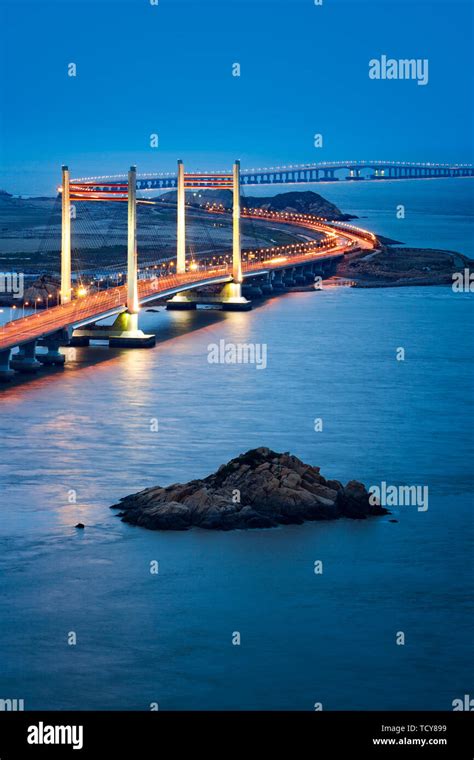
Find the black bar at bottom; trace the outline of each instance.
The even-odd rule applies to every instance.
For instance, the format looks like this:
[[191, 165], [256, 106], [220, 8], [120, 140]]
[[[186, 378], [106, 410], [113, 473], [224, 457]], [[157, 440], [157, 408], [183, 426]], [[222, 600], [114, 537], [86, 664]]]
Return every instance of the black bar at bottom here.
[[336, 756], [382, 758], [398, 757], [421, 758], [448, 758], [452, 760], [470, 760], [474, 757], [472, 739], [472, 714], [468, 712], [198, 712], [35, 712], [0, 712], [0, 760], [21, 760], [25, 757], [52, 758], [127, 757], [145, 760], [162, 756], [172, 750], [173, 754], [185, 752], [226, 755], [241, 750], [244, 757], [259, 747], [265, 747], [266, 758], [273, 751], [296, 758], [305, 756], [325, 760]]

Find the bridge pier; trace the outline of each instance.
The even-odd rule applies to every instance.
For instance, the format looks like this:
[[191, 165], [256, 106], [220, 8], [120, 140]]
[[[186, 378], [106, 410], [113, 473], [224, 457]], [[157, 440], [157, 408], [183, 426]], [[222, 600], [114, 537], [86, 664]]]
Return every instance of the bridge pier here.
[[272, 280], [270, 272], [269, 274], [265, 279], [265, 281], [261, 282], [260, 287], [261, 291], [264, 296], [273, 294], [274, 290], [272, 283]]
[[294, 266], [284, 270], [283, 279], [283, 284], [287, 287], [292, 287], [296, 284], [295, 279], [295, 270]]
[[64, 346], [69, 344], [69, 340], [66, 331], [59, 331], [59, 332], [46, 337], [40, 341], [40, 344], [46, 346], [49, 351], [45, 354], [37, 354], [36, 357], [39, 362], [47, 366], [60, 366], [65, 364], [65, 355], [59, 351], [59, 346]]
[[356, 167], [349, 167], [349, 174], [346, 178], [346, 180], [359, 180], [363, 179], [361, 176], [360, 169]]
[[245, 297], [250, 299], [253, 298], [263, 298], [263, 291], [260, 285], [248, 284], [242, 284], [242, 292]]
[[10, 367], [10, 360], [11, 350], [9, 349], [4, 350], [0, 351], [0, 382], [8, 382], [12, 380], [14, 376], [14, 371]]
[[222, 310], [233, 311], [249, 311], [252, 307], [251, 302], [242, 296], [242, 286], [229, 281], [223, 287], [221, 291], [218, 295], [204, 293], [200, 293], [195, 290], [182, 292], [177, 294], [167, 302], [166, 306], [167, 310], [183, 311], [186, 310], [195, 310], [198, 305], [213, 305], [220, 306]]
[[138, 313], [130, 313], [128, 311], [120, 313], [111, 327], [108, 338], [110, 347], [133, 348], [147, 348], [154, 347], [156, 343], [156, 336], [152, 334], [148, 335], [138, 328]]
[[272, 272], [272, 287], [274, 291], [281, 292], [286, 290], [286, 286], [283, 281], [284, 270], [276, 270]]
[[303, 272], [303, 276], [306, 284], [309, 284], [314, 282], [314, 276], [315, 278], [314, 271], [314, 264], [308, 264], [310, 265], [306, 265], [302, 268]]
[[41, 366], [40, 362], [36, 359], [36, 339], [20, 346], [18, 354], [13, 355], [10, 361], [10, 366], [13, 370], [24, 373], [32, 373], [37, 371]]
[[179, 311], [188, 310], [195, 310], [197, 307], [197, 301], [193, 295], [191, 291], [184, 291], [174, 295], [171, 299], [167, 301], [166, 306], [166, 310], [175, 310]]
[[222, 310], [227, 311], [248, 311], [252, 309], [252, 303], [242, 295], [242, 287], [241, 283], [232, 282], [225, 285], [220, 294], [222, 306]]
[[295, 285], [305, 285], [306, 283], [306, 279], [304, 273], [304, 267], [299, 266], [301, 267], [296, 267], [294, 270], [294, 278]]

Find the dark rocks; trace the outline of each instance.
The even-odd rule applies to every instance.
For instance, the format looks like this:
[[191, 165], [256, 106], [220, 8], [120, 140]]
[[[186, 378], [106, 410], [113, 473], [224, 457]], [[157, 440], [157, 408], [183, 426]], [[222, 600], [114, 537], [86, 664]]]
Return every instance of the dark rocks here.
[[82, 523], [80, 522], [74, 526], [76, 527], [74, 528], [79, 529], [84, 529], [85, 527], [86, 526]]
[[288, 453], [280, 454], [263, 447], [247, 452], [223, 465], [213, 474], [203, 479], [165, 487], [152, 487], [124, 498], [111, 508], [122, 510], [119, 514], [123, 521], [153, 530], [184, 530], [193, 526], [209, 529], [230, 530], [240, 528], [267, 528], [282, 524], [300, 524], [305, 521], [343, 518], [363, 519], [368, 516], [387, 514], [387, 509], [369, 503], [369, 495], [362, 483], [352, 480], [345, 487], [338, 480], [325, 480], [318, 467], [312, 467]]

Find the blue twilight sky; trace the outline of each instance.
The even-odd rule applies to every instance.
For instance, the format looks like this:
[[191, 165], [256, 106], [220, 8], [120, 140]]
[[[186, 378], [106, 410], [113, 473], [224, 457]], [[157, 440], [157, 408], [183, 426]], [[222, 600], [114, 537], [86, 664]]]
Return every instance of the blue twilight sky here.
[[[1, 161], [0, 186], [14, 193], [53, 193], [63, 163], [68, 163], [74, 176], [118, 173], [136, 162], [139, 171], [174, 170], [176, 158], [184, 158], [187, 168], [226, 169], [235, 157], [248, 167], [312, 161], [366, 158], [464, 162], [473, 160], [472, 121], [472, 4], [455, 1], [379, 0], [375, 2], [326, 0], [318, 7], [313, 0], [157, 0], [79, 0], [20, 1], [1, 0], [0, 135]], [[412, 81], [370, 80], [368, 61], [384, 54], [391, 58], [426, 58], [429, 62], [429, 82], [423, 87]], [[323, 134], [323, 148], [314, 148], [314, 133]], [[150, 134], [159, 135], [159, 148], [150, 148]], [[68, 77], [68, 63], [77, 65], [77, 77]], [[232, 64], [241, 63], [241, 77], [232, 76]]]

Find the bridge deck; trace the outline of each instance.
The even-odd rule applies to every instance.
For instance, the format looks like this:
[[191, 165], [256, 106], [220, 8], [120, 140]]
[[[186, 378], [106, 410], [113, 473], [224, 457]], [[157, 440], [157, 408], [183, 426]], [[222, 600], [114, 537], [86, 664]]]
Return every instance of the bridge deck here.
[[[125, 310], [127, 301], [127, 286], [124, 285], [74, 300], [68, 304], [56, 306], [35, 314], [6, 323], [0, 330], [0, 350], [7, 349], [52, 333], [58, 330], [92, 321], [106, 315]], [[197, 288], [220, 281], [231, 281], [232, 278], [226, 266], [219, 266], [205, 271], [188, 272], [181, 275], [167, 275], [148, 280], [140, 280], [138, 284], [140, 303], [181, 290]], [[269, 261], [242, 264], [244, 277], [261, 272], [314, 261], [319, 259], [340, 256], [343, 251], [339, 248], [329, 252], [288, 256], [285, 261]]]
[[[123, 285], [76, 299], [67, 304], [59, 305], [25, 317], [8, 322], [0, 328], [0, 351], [12, 348], [66, 328], [87, 324], [126, 309], [127, 301], [127, 286]], [[329, 250], [271, 256], [271, 248], [269, 252], [271, 258], [255, 262], [242, 262], [243, 277], [250, 277], [272, 270], [277, 270], [340, 256], [350, 250], [354, 242], [365, 248], [373, 248], [376, 244], [376, 240], [363, 230], [348, 229], [329, 224], [323, 224], [313, 218], [296, 215], [294, 219], [289, 219], [274, 212], [247, 213], [245, 215], [260, 219], [265, 218], [274, 222], [293, 225], [324, 232], [334, 238], [336, 233], [341, 243]], [[220, 265], [204, 270], [158, 276], [153, 279], [139, 280], [138, 285], [139, 302], [143, 303], [184, 290], [198, 288], [218, 282], [232, 281], [231, 273], [227, 265]]]

